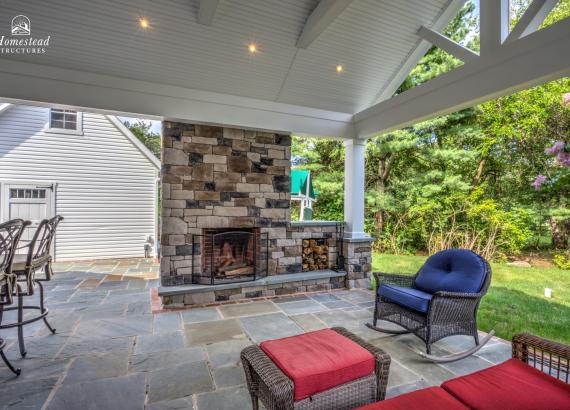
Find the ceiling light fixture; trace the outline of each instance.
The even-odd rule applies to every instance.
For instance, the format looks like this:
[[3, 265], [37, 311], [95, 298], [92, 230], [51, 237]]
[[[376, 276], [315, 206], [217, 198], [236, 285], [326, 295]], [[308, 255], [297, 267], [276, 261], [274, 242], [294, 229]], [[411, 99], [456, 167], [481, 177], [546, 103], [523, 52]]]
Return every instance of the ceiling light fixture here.
[[257, 53], [257, 45], [254, 43], [250, 43], [248, 46], [248, 50], [250, 54], [254, 54]]
[[142, 29], [146, 29], [150, 27], [150, 23], [148, 19], [145, 17], [140, 17], [139, 20], [139, 25]]
[[341, 64], [337, 64], [336, 66], [336, 70], [338, 74], [339, 73], [343, 72], [343, 66]]

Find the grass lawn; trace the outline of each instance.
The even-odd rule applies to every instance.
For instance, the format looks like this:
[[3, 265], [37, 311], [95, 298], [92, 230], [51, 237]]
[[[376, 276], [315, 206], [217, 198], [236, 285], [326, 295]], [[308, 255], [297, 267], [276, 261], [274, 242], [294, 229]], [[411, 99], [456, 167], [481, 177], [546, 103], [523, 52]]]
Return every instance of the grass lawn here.
[[[509, 340], [513, 334], [520, 332], [528, 332], [565, 343], [570, 345], [570, 271], [556, 268], [526, 268], [509, 266], [503, 263], [492, 263], [493, 274], [491, 285], [488, 293], [482, 300], [478, 315], [478, 328], [484, 331], [495, 329], [497, 336]], [[413, 256], [381, 254], [375, 253], [373, 257], [373, 271], [380, 271], [390, 273], [416, 273], [425, 260], [426, 256]], [[550, 300], [543, 296], [545, 287], [553, 289], [553, 296]]]

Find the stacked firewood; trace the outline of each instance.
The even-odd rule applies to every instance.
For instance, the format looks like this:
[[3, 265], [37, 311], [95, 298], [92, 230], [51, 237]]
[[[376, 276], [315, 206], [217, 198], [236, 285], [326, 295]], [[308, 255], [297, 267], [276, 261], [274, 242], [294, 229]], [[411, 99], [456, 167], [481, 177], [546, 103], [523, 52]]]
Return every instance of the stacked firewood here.
[[302, 267], [303, 271], [310, 271], [327, 269], [329, 267], [328, 262], [328, 246], [325, 239], [305, 239], [302, 244], [303, 248], [302, 257]]

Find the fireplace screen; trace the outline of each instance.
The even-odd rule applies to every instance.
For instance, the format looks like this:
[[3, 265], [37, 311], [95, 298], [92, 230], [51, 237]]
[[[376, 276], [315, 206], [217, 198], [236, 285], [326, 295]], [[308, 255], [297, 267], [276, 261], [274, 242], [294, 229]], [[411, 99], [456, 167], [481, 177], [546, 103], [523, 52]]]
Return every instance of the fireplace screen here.
[[192, 273], [193, 283], [200, 284], [218, 284], [236, 282], [250, 281], [267, 275], [268, 251], [268, 233], [261, 234], [258, 229], [247, 230], [243, 229], [230, 229], [212, 230], [205, 230], [203, 235], [193, 235], [193, 256]]

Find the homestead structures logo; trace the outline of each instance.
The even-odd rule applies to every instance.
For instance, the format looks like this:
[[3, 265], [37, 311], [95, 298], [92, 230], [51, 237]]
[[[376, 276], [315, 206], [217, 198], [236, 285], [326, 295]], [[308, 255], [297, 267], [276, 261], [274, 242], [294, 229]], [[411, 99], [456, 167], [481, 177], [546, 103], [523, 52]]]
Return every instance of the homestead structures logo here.
[[23, 15], [18, 15], [12, 19], [11, 32], [13, 36], [24, 35], [31, 35], [31, 26], [29, 18]]
[[45, 54], [50, 42], [50, 36], [38, 38], [31, 36], [31, 23], [29, 18], [24, 15], [17, 15], [11, 21], [11, 36], [1, 35], [0, 38], [0, 54]]

